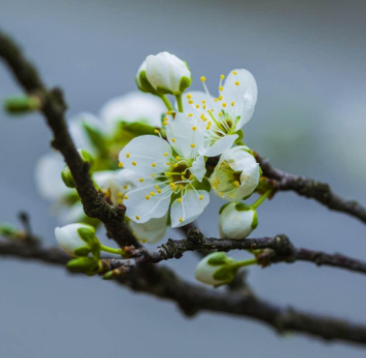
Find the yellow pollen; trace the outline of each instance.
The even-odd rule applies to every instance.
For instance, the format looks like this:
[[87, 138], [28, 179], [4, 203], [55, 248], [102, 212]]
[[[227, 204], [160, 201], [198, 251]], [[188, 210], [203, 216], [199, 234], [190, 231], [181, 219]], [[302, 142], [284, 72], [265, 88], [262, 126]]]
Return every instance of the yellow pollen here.
[[174, 138], [172, 138], [172, 142], [175, 143], [176, 141], [176, 139]]
[[204, 104], [206, 103], [206, 100], [204, 100], [200, 101]]
[[169, 165], [172, 163], [168, 162], [166, 164], [167, 166], [171, 166]]
[[118, 204], [122, 204], [122, 198], [118, 198], [117, 202]]
[[160, 193], [162, 192], [161, 189], [157, 189], [157, 193], [161, 194]]
[[182, 202], [182, 198], [178, 198], [177, 200], [179, 203]]
[[234, 100], [232, 103], [231, 101], [231, 106], [234, 106], [235, 104]]
[[140, 220], [140, 217], [136, 215], [136, 217], [135, 215], [136, 220]]
[[159, 132], [159, 130], [155, 129], [154, 132], [158, 134]]
[[132, 160], [132, 165], [135, 166], [137, 165], [137, 162], [133, 161]]
[[181, 178], [182, 181], [185, 181], [186, 178], [182, 175]]
[[167, 126], [168, 124], [167, 120], [166, 122], [165, 120], [163, 123], [164, 126]]
[[222, 106], [225, 107], [228, 105], [226, 103], [222, 103]]
[[197, 110], [200, 106], [199, 104], [196, 104], [196, 105]]
[[220, 76], [221, 80], [222, 80], [226, 77], [223, 75]]
[[149, 200], [150, 198], [149, 194], [148, 196], [147, 194], [145, 197], [146, 200]]
[[127, 189], [128, 187], [128, 185], [124, 185], [123, 188], [123, 189]]
[[199, 200], [203, 200], [204, 196], [202, 195], [200, 195], [199, 198]]
[[178, 156], [176, 156], [176, 160], [180, 160], [181, 158]]
[[194, 103], [193, 100], [189, 100], [188, 102], [189, 104], [193, 104]]
[[223, 192], [221, 192], [219, 193], [222, 198], [224, 196]]
[[155, 196], [155, 192], [150, 192], [151, 197], [152, 196]]
[[208, 125], [206, 126], [206, 130], [208, 130], [212, 127], [209, 125]]
[[206, 81], [206, 77], [204, 76], [203, 76], [200, 78], [201, 82], [205, 82]]
[[183, 218], [181, 216], [179, 219], [180, 224], [183, 220]]
[[174, 168], [178, 167], [178, 164], [174, 164], [173, 166]]
[[164, 117], [163, 119], [164, 121], [168, 121], [168, 117]]
[[189, 112], [188, 117], [193, 117], [193, 115], [194, 114], [190, 113]]
[[164, 156], [168, 156], [168, 154], [170, 153], [166, 152], [165, 151]]
[[144, 182], [144, 178], [140, 178], [139, 180], [141, 183]]
[[192, 173], [189, 178], [189, 179], [193, 179], [194, 177], [194, 175]]
[[239, 181], [235, 181], [234, 184], [236, 187], [239, 187], [240, 185]]
[[219, 86], [219, 91], [223, 91], [223, 86]]
[[159, 186], [157, 185], [154, 186], [155, 189], [159, 189]]
[[210, 125], [211, 127], [212, 122], [210, 121], [209, 120], [208, 125]]
[[125, 200], [129, 199], [129, 198], [126, 194], [124, 197]]
[[118, 197], [123, 197], [123, 195], [120, 191], [118, 194]]
[[220, 116], [224, 115], [220, 112], [217, 114]]
[[146, 238], [142, 238], [141, 241], [141, 243], [145, 244], [147, 241], [147, 239]]
[[155, 173], [153, 173], [152, 175], [151, 173], [151, 178], [154, 178], [155, 177]]
[[198, 130], [197, 129], [197, 126], [193, 126], [192, 129], [194, 131]]
[[130, 157], [130, 153], [126, 153], [126, 157], [129, 158]]
[[203, 109], [206, 109], [206, 105], [203, 105]]
[[152, 163], [151, 165], [152, 167], [156, 167], [156, 163]]
[[173, 112], [169, 110], [165, 113], [168, 115], [171, 115], [172, 113]]
[[231, 72], [235, 75], [237, 75], [237, 72], [235, 71]]
[[191, 148], [195, 148], [195, 144], [191, 144], [191, 146], [190, 144]]
[[186, 97], [187, 99], [191, 99], [192, 97], [192, 95], [191, 94], [187, 94]]
[[235, 83], [236, 86], [239, 86], [240, 84], [239, 80], [238, 82], [237, 80]]
[[118, 167], [122, 168], [123, 167], [123, 163], [121, 161], [118, 165]]

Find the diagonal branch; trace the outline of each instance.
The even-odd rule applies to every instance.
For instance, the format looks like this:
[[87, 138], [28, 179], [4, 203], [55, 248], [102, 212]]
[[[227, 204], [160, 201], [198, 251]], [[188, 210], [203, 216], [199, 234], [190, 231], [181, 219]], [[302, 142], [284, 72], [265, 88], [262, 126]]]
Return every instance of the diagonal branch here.
[[[279, 306], [257, 297], [249, 293], [245, 294], [234, 292], [225, 292], [220, 290], [208, 288], [187, 282], [174, 274], [168, 267], [146, 264], [139, 264], [116, 282], [128, 287], [134, 291], [149, 294], [176, 303], [183, 313], [189, 316], [193, 316], [201, 311], [221, 313], [248, 318], [265, 323], [279, 333], [296, 332], [327, 340], [338, 340], [366, 345], [366, 325], [355, 324], [348, 321], [310, 313], [288, 307]], [[0, 242], [0, 255], [18, 257], [25, 259], [60, 265], [64, 265], [69, 260], [62, 251], [55, 248], [45, 249], [35, 246], [28, 247], [20, 244], [8, 242]]]
[[90, 217], [98, 219], [104, 223], [110, 236], [121, 246], [132, 245], [139, 246], [133, 235], [124, 223], [125, 208], [121, 205], [117, 207], [110, 206], [96, 190], [89, 174], [89, 165], [82, 160], [70, 136], [64, 116], [67, 107], [64, 101], [62, 93], [60, 89], [54, 89], [48, 90], [40, 78], [36, 69], [23, 55], [19, 47], [7, 36], [0, 31], [0, 55], [10, 68], [15, 78], [27, 93], [38, 97], [42, 104], [41, 111], [53, 133], [54, 137], [52, 144], [54, 148], [61, 152], [73, 176], [77, 191], [82, 201], [85, 213]]
[[348, 214], [356, 218], [365, 223], [366, 223], [366, 208], [361, 205], [357, 202], [352, 200], [346, 200], [334, 193], [329, 185], [329, 184], [317, 181], [301, 176], [297, 176], [280, 170], [275, 168], [270, 164], [269, 160], [261, 158], [257, 153], [256, 158], [262, 169], [265, 176], [276, 181], [276, 189], [283, 191], [291, 190], [302, 196], [316, 200], [330, 209]]

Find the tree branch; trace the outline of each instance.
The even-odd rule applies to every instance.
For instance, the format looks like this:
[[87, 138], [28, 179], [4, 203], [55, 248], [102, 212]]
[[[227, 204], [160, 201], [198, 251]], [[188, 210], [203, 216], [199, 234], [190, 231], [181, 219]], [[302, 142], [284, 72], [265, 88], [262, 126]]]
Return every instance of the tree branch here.
[[330, 209], [336, 211], [342, 212], [354, 217], [365, 223], [366, 223], [366, 208], [361, 205], [356, 201], [350, 200], [346, 200], [333, 193], [329, 184], [313, 180], [308, 178], [287, 173], [273, 167], [267, 159], [263, 159], [256, 153], [256, 158], [262, 169], [265, 176], [276, 181], [275, 189], [285, 191], [291, 190], [302, 196], [316, 200]]
[[[338, 340], [366, 345], [366, 326], [352, 323], [343, 320], [305, 312], [289, 307], [282, 307], [256, 297], [246, 290], [246, 294], [235, 292], [225, 292], [189, 283], [177, 276], [169, 268], [140, 262], [133, 268], [129, 267], [128, 273], [115, 281], [130, 288], [134, 291], [145, 293], [176, 303], [183, 313], [189, 316], [193, 316], [201, 311], [222, 313], [245, 317], [265, 323], [280, 333], [295, 332], [309, 335], [327, 340]], [[9, 242], [0, 242], [0, 255], [18, 257], [29, 260], [35, 260], [46, 263], [65, 265], [69, 259], [60, 249], [54, 248], [46, 249], [35, 246], [30, 246]]]
[[53, 133], [54, 139], [52, 143], [53, 147], [61, 152], [73, 176], [77, 191], [81, 199], [86, 215], [92, 218], [97, 218], [105, 224], [108, 234], [121, 246], [131, 245], [140, 246], [124, 222], [125, 207], [121, 205], [114, 207], [110, 206], [104, 199], [102, 195], [98, 193], [93, 184], [89, 172], [89, 164], [82, 160], [70, 136], [64, 116], [67, 107], [64, 101], [62, 91], [58, 88], [49, 90], [46, 88], [34, 66], [24, 57], [19, 47], [7, 36], [0, 31], [0, 55], [8, 65], [18, 82], [28, 94], [36, 96], [40, 99], [42, 106], [41, 111]]

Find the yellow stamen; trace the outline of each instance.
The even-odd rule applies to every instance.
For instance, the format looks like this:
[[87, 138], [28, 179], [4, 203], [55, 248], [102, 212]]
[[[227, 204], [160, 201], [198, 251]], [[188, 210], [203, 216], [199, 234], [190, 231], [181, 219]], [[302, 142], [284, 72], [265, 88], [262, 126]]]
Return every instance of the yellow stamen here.
[[139, 180], [141, 183], [144, 182], [144, 178], [140, 178]]
[[155, 189], [159, 189], [159, 186], [157, 185], [154, 186]]
[[145, 197], [146, 200], [149, 200], [150, 198], [149, 194], [148, 196], [147, 194]]
[[129, 198], [126, 194], [124, 197], [125, 200], [129, 199]]
[[203, 76], [200, 78], [201, 82], [205, 82], [206, 81], [206, 77], [204, 76]]
[[239, 80], [238, 82], [237, 80], [235, 83], [236, 86], [239, 86], [240, 84]]
[[225, 77], [223, 74], [222, 74], [220, 77], [222, 81]]
[[151, 165], [152, 167], [156, 167], [156, 163], [152, 163]]
[[191, 148], [195, 148], [195, 144], [191, 144], [191, 146], [190, 144]]
[[231, 106], [234, 106], [235, 104], [234, 100], [232, 103], [231, 101]]
[[182, 159], [178, 156], [176, 156], [176, 160], [180, 161], [178, 160]]
[[157, 189], [157, 193], [161, 194], [160, 193], [163, 191], [161, 189]]
[[151, 178], [154, 178], [155, 177], [155, 173], [153, 173], [152, 175], [151, 173]]
[[123, 163], [121, 161], [118, 165], [118, 167], [122, 168], [123, 167]]
[[191, 99], [192, 97], [192, 95], [191, 94], [187, 94], [186, 97], [187, 99]]
[[155, 129], [154, 132], [158, 134], [159, 132], [159, 130]]
[[135, 215], [136, 220], [140, 220], [140, 217], [136, 215], [136, 217]]
[[147, 241], [147, 239], [146, 238], [142, 238], [141, 241], [144, 245]]
[[200, 106], [199, 104], [196, 104], [196, 105], [197, 110]]
[[165, 120], [163, 123], [164, 126], [167, 126], [168, 124], [167, 120], [166, 122]]
[[189, 112], [188, 117], [193, 117], [193, 115], [194, 114], [190, 113]]
[[219, 91], [223, 91], [223, 86], [219, 86]]
[[235, 181], [234, 184], [236, 187], [239, 187], [240, 185], [239, 181]]
[[169, 162], [167, 162], [166, 165], [169, 166], [172, 164]]
[[155, 192], [150, 192], [151, 197], [152, 196], [155, 196]]
[[126, 157], [129, 158], [130, 157], [130, 153], [126, 153]]
[[177, 200], [180, 204], [182, 202], [182, 198], [178, 198]]
[[204, 196], [202, 195], [200, 195], [199, 198], [199, 200], [203, 200]]
[[198, 130], [197, 129], [197, 126], [193, 126], [192, 129], [194, 131]]
[[188, 102], [189, 104], [193, 104], [194, 103], [193, 100], [189, 100]]
[[137, 165], [137, 162], [133, 161], [132, 160], [132, 165], [135, 166]]
[[177, 139], [173, 138], [171, 139], [174, 144], [176, 141], [176, 140]]
[[181, 216], [179, 219], [179, 222], [182, 222], [183, 220], [183, 218]]
[[168, 115], [171, 115], [172, 113], [173, 112], [169, 110], [165, 113]]
[[235, 71], [231, 72], [235, 75], [237, 75], [237, 72]]
[[128, 185], [124, 185], [123, 188], [123, 189], [127, 189], [128, 187]]
[[164, 156], [168, 156], [168, 154], [170, 153], [166, 152], [165, 151]]
[[222, 103], [222, 106], [225, 107], [228, 105], [226, 103]]

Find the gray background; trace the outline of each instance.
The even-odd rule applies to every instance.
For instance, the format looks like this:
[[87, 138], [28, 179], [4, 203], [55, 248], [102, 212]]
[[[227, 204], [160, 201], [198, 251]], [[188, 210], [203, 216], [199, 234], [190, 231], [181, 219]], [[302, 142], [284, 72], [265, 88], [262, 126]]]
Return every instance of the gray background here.
[[[366, 204], [365, 190], [366, 172], [365, 146], [366, 120], [366, 90], [365, 1], [217, 1], [189, 0], [177, 2], [165, 0], [125, 1], [110, 0], [100, 1], [0, 0], [0, 24], [22, 44], [28, 55], [39, 67], [48, 84], [63, 86], [70, 107], [69, 114], [84, 110], [96, 112], [107, 99], [133, 89], [135, 71], [146, 55], [166, 50], [188, 60], [195, 80], [193, 88], [200, 89], [199, 76], [205, 75], [213, 92], [220, 75], [238, 66], [251, 70], [258, 81], [259, 98], [253, 119], [245, 128], [247, 143], [285, 170], [331, 182], [337, 192]], [[203, 313], [193, 319], [185, 319], [173, 304], [133, 293], [97, 278], [70, 277], [64, 269], [0, 258], [0, 356], [6, 358], [35, 357], [102, 357], [107, 355], [137, 357], [147, 354], [153, 357], [221, 356], [282, 357], [364, 357], [366, 352], [357, 347], [334, 343], [328, 344], [302, 336], [279, 337], [265, 326], [249, 320]], [[278, 303], [366, 322], [366, 280], [361, 275], [298, 263], [294, 265], [277, 265], [264, 270], [257, 267], [250, 268], [250, 281], [259, 295]], [[31, 214], [34, 228], [50, 246], [54, 244], [53, 230], [58, 222], [48, 215], [48, 203], [38, 198], [33, 180], [33, 167], [37, 158], [49, 150], [50, 133], [38, 115], [15, 120], [1, 113], [0, 150], [0, 221], [15, 222], [18, 211], [27, 209]], [[289, 193], [284, 193], [259, 208], [260, 225], [254, 236], [286, 233], [299, 246], [345, 253], [361, 259], [366, 255], [366, 226], [353, 219], [327, 210], [316, 203]], [[210, 223], [218, 218], [219, 198], [215, 200], [199, 221], [207, 235], [217, 235], [217, 228]], [[0, 69], [0, 99], [21, 92], [2, 65]], [[183, 259], [169, 264], [192, 281], [196, 257], [186, 254]]]

